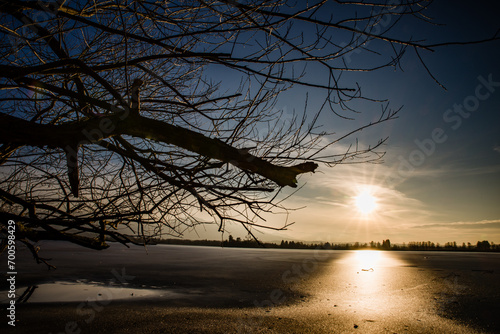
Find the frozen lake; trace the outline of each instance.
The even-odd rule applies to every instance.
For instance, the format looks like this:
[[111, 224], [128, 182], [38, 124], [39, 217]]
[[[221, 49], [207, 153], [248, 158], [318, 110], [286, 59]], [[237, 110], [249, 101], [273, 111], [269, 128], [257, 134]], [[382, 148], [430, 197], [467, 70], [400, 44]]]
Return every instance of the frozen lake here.
[[[289, 318], [298, 323], [285, 331], [332, 332], [328, 328], [344, 332], [358, 331], [363, 333], [400, 332], [453, 332], [458, 333], [493, 332], [500, 327], [500, 254], [488, 253], [301, 250], [224, 248], [163, 245], [128, 248], [114, 244], [110, 249], [98, 252], [61, 242], [42, 243], [41, 256], [52, 260], [57, 269], [48, 271], [45, 265], [36, 265], [27, 251], [18, 250], [17, 296], [24, 296], [25, 303], [18, 303], [20, 327], [24, 318], [43, 321], [37, 328], [40, 332], [57, 331], [56, 322], [62, 318], [86, 320], [77, 310], [90, 310], [89, 303], [104, 309], [90, 324], [84, 323], [92, 333], [101, 320], [103, 329], [111, 320], [109, 314], [125, 308], [140, 313], [146, 305], [165, 316], [196, 309], [205, 314], [211, 310], [218, 310], [214, 319], [218, 316], [226, 318], [237, 317], [222, 332], [259, 332], [263, 327], [279, 328], [281, 319]], [[2, 302], [6, 302], [6, 293], [2, 292]], [[254, 321], [262, 316], [266, 317], [261, 321]], [[246, 310], [244, 315], [237, 315], [242, 310]], [[188, 330], [191, 322], [184, 324]]]

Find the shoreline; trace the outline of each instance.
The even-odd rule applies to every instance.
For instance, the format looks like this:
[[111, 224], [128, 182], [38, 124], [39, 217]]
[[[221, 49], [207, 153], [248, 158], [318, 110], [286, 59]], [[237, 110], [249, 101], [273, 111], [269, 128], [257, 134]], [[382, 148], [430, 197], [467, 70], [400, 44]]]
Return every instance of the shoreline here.
[[[166, 245], [184, 246], [207, 247], [234, 248], [250, 249], [311, 250], [363, 250], [386, 251], [398, 251], [463, 252], [500, 253], [500, 245], [484, 241], [479, 241], [475, 244], [466, 245], [465, 243], [459, 246], [454, 242], [448, 242], [444, 246], [430, 241], [422, 242], [395, 243], [384, 246], [379, 243], [370, 243], [352, 242], [336, 244], [325, 242], [323, 243], [313, 242], [291, 241], [290, 245], [286, 240], [287, 245], [280, 244], [273, 242], [263, 242], [261, 247], [255, 240], [238, 241], [233, 239], [224, 241], [203, 239], [204, 240], [176, 239], [152, 239], [147, 242], [146, 246]], [[120, 244], [109, 239], [108, 243], [113, 244]], [[135, 238], [140, 244], [143, 240]], [[487, 248], [483, 243], [487, 242]]]

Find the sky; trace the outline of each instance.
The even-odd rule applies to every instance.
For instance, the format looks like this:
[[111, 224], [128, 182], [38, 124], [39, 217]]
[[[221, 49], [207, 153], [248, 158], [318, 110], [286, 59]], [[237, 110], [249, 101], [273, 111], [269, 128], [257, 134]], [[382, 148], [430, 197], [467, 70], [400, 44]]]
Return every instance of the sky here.
[[[361, 143], [374, 144], [379, 139], [388, 136], [389, 140], [383, 148], [386, 153], [382, 164], [341, 165], [330, 168], [321, 165], [316, 173], [300, 177], [299, 182], [304, 187], [285, 203], [287, 207], [303, 209], [290, 212], [288, 216], [276, 215], [268, 217], [269, 225], [278, 226], [286, 221], [295, 223], [285, 231], [269, 231], [260, 229], [255, 235], [265, 241], [293, 240], [341, 242], [367, 242], [389, 239], [394, 243], [417, 241], [472, 243], [482, 240], [500, 243], [500, 66], [500, 41], [464, 46], [448, 46], [421, 54], [432, 73], [447, 89], [440, 87], [427, 73], [414, 54], [409, 53], [402, 63], [403, 71], [386, 70], [365, 75], [359, 81], [366, 95], [390, 99], [392, 107], [404, 106], [398, 119], [362, 132], [358, 137]], [[465, 41], [492, 36], [499, 26], [493, 5], [480, 1], [472, 7], [466, 2], [442, 2], [432, 7], [430, 15], [446, 26], [433, 27], [405, 24], [398, 33], [426, 37], [430, 42], [453, 41]], [[346, 130], [365, 123], [373, 114], [369, 110], [347, 126], [334, 117], [322, 118], [324, 129]], [[276, 106], [290, 110], [304, 104], [305, 91], [294, 90]], [[217, 239], [221, 237], [210, 225], [188, 233], [186, 237]], [[367, 193], [375, 203], [373, 212], [363, 214], [356, 204], [356, 197]], [[245, 237], [246, 233], [237, 226], [226, 226], [226, 235]], [[365, 59], [367, 55], [360, 53], [352, 56], [353, 62]], [[312, 110], [318, 107], [313, 98], [307, 105]], [[346, 148], [349, 142], [341, 144], [338, 149]]]

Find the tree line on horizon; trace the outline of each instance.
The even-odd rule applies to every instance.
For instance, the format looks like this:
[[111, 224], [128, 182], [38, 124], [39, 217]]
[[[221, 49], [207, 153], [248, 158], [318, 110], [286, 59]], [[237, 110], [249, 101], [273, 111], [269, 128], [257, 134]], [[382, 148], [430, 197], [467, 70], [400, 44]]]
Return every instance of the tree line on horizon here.
[[500, 252], [500, 244], [496, 244], [487, 240], [479, 241], [475, 244], [465, 242], [460, 245], [455, 241], [442, 244], [429, 241], [416, 242], [412, 241], [407, 243], [397, 244], [392, 244], [389, 238], [381, 242], [359, 243], [361, 242], [347, 243], [332, 243], [328, 242], [322, 243], [311, 243], [299, 241], [291, 241], [283, 240], [279, 243], [265, 242], [258, 242], [251, 238], [243, 239], [239, 237], [235, 238], [231, 235], [224, 241], [215, 240], [163, 239], [151, 239], [151, 243], [164, 244], [187, 245], [212, 246], [250, 248], [271, 248], [294, 249], [314, 249], [337, 250], [359, 250], [366, 249], [387, 250], [410, 251], [465, 251]]

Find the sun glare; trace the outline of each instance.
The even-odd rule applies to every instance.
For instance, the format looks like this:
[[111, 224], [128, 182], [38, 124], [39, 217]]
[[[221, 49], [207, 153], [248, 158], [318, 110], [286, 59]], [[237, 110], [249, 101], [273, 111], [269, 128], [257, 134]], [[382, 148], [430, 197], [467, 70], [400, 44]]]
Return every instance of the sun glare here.
[[382, 252], [378, 251], [368, 250], [359, 250], [355, 252], [355, 259], [358, 265], [363, 268], [374, 268], [380, 260]]
[[355, 198], [355, 204], [358, 211], [363, 214], [369, 214], [373, 212], [377, 207], [377, 201], [375, 197], [369, 192], [365, 190], [358, 194]]

